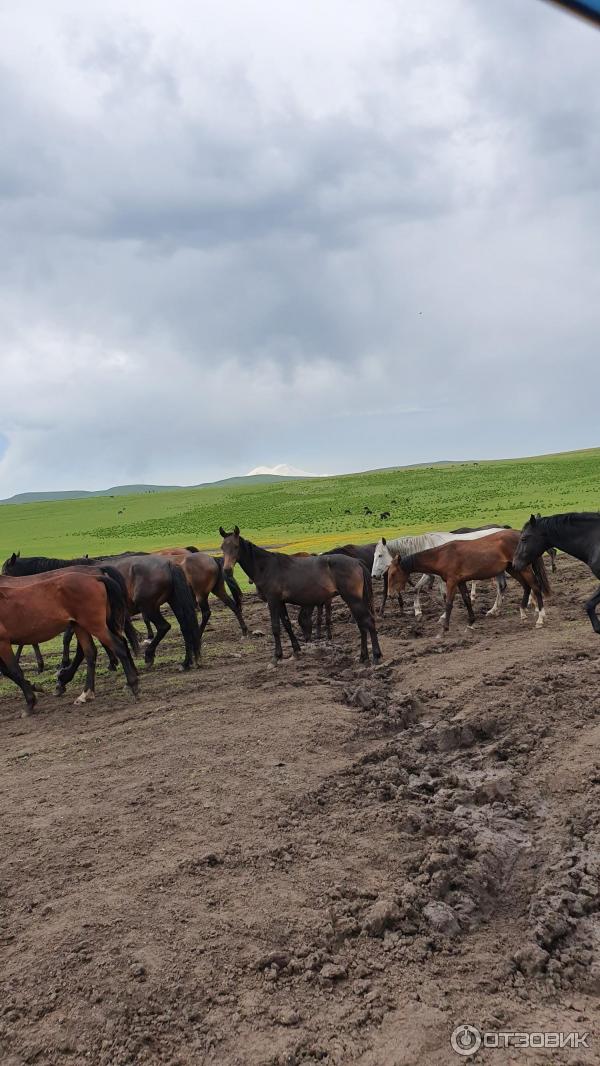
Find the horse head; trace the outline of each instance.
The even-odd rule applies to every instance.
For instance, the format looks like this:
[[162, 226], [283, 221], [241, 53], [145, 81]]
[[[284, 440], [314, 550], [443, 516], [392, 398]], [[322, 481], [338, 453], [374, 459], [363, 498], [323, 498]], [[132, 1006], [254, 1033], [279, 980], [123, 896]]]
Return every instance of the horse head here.
[[521, 570], [544, 553], [548, 544], [540, 516], [531, 514], [529, 521], [524, 524], [513, 559], [513, 565], [516, 570]]
[[219, 532], [223, 539], [221, 547], [221, 551], [223, 555], [223, 567], [226, 572], [231, 572], [239, 559], [240, 545], [240, 530], [236, 524], [233, 531], [229, 533], [221, 526]]
[[374, 578], [383, 577], [392, 562], [392, 556], [387, 546], [386, 538], [382, 537], [377, 544], [375, 549], [372, 569], [371, 573]]

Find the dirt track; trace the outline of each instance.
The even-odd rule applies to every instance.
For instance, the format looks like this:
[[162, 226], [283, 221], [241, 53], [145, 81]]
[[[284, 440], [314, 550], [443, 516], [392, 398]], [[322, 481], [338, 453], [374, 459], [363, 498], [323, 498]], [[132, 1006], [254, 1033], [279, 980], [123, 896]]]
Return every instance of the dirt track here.
[[[450, 637], [437, 641], [438, 599], [429, 599], [422, 629], [391, 607], [379, 630], [385, 659], [380, 669], [359, 667], [357, 634], [341, 607], [334, 612], [335, 644], [269, 670], [270, 636], [241, 641], [234, 617], [215, 606], [201, 672], [180, 676], [167, 661], [142, 678], [143, 699], [132, 704], [120, 678], [101, 677], [97, 703], [79, 708], [46, 696], [35, 719], [20, 720], [20, 694], [0, 698], [0, 836], [0, 1061], [3, 1066], [31, 1063], [291, 1064], [324, 1062], [384, 1066], [473, 1062], [600, 1062], [600, 644], [581, 608], [594, 583], [586, 568], [561, 557], [545, 631], [519, 622], [515, 585], [500, 620], [483, 619], [473, 634], [466, 630], [463, 606], [455, 608]], [[491, 1029], [590, 1031], [591, 1051], [482, 1051], [472, 1060], [453, 1054], [448, 1036], [460, 1021]], [[268, 631], [266, 607], [247, 597], [250, 628]], [[492, 603], [492, 588], [483, 591], [477, 610]]]

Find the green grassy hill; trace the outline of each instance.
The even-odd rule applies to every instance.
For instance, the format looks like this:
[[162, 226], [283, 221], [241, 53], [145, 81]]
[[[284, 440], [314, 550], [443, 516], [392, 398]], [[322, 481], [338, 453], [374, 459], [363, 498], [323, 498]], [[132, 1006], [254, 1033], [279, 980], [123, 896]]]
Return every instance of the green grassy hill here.
[[[282, 545], [286, 550], [320, 550], [339, 542], [362, 541], [428, 529], [448, 529], [462, 524], [479, 525], [494, 521], [521, 526], [532, 510], [550, 513], [572, 510], [600, 510], [600, 448], [591, 450], [515, 460], [461, 463], [383, 470], [345, 476], [261, 484], [238, 484], [133, 495], [10, 505], [0, 509], [0, 561], [13, 552], [67, 556], [105, 554], [136, 548], [144, 550], [175, 544], [217, 548], [220, 542], [218, 527], [238, 524], [244, 534], [262, 544]], [[379, 512], [390, 511], [390, 520], [379, 521]], [[374, 512], [366, 516], [365, 505]]]

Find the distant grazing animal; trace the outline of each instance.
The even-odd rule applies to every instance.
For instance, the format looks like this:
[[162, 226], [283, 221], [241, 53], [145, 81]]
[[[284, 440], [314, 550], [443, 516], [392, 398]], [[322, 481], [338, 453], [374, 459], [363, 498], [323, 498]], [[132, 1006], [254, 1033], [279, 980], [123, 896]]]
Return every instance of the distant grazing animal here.
[[22, 690], [26, 703], [26, 714], [33, 713], [36, 701], [34, 689], [25, 677], [13, 653], [12, 644], [39, 644], [58, 636], [71, 624], [77, 637], [77, 651], [71, 666], [60, 671], [57, 678], [58, 692], [62, 694], [85, 656], [87, 667], [85, 689], [76, 702], [85, 702], [94, 697], [96, 650], [92, 637], [96, 637], [122, 664], [130, 690], [136, 696], [139, 686], [138, 675], [124, 637], [127, 606], [121, 587], [110, 576], [80, 567], [20, 578], [0, 577], [0, 671]]
[[367, 638], [370, 634], [374, 662], [380, 661], [381, 655], [373, 612], [371, 583], [369, 575], [359, 560], [340, 555], [294, 558], [285, 554], [268, 551], [241, 537], [239, 527], [228, 533], [221, 527], [224, 569], [232, 571], [237, 562], [255, 584], [258, 594], [269, 606], [274, 643], [274, 662], [280, 660], [283, 656], [280, 633], [282, 623], [288, 635], [294, 655], [300, 654], [300, 646], [292, 628], [286, 607], [286, 603], [296, 603], [299, 607], [330, 604], [336, 594], [342, 597], [350, 609], [361, 635], [361, 661], [369, 661]]
[[513, 559], [520, 535], [517, 530], [507, 529], [475, 540], [455, 539], [442, 545], [404, 557], [397, 556], [390, 565], [388, 576], [390, 592], [402, 591], [411, 573], [437, 574], [446, 583], [446, 609], [442, 616], [444, 631], [448, 631], [451, 612], [457, 588], [460, 592], [467, 609], [470, 627], [474, 624], [475, 618], [467, 585], [468, 581], [490, 578], [502, 574], [505, 570], [522, 585], [524, 591], [520, 609], [522, 619], [527, 619], [526, 607], [532, 590], [536, 598], [538, 613], [536, 627], [544, 624], [545, 613], [542, 592], [549, 593], [550, 589], [542, 559], [537, 557], [518, 569], [513, 565]]
[[386, 511], [381, 513], [380, 514], [380, 520], [390, 519], [390, 512]]
[[367, 506], [366, 507], [365, 505], [364, 510], [365, 515], [372, 515], [373, 513], [371, 509]]
[[[600, 580], [600, 512], [571, 512], [544, 517], [540, 517], [532, 514], [529, 521], [524, 525], [514, 556], [513, 565], [518, 568], [524, 567], [540, 554], [550, 547], [556, 548], [586, 563], [596, 577]], [[596, 592], [584, 605], [594, 631], [600, 635], [600, 620], [597, 615], [596, 610], [600, 601], [600, 587]]]

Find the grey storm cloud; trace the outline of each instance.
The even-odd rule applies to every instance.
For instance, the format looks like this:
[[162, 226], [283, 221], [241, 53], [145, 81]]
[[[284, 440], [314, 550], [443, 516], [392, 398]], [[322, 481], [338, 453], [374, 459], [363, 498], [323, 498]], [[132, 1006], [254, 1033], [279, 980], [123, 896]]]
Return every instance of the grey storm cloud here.
[[420, 0], [268, 2], [100, 0], [26, 0], [0, 9], [0, 238], [0, 358], [3, 386], [0, 463], [0, 495], [37, 488], [92, 487], [133, 480], [193, 482], [282, 461], [326, 473], [431, 459], [519, 454], [592, 444], [598, 370], [600, 105], [594, 89], [600, 54], [600, 34], [539, 0]]

